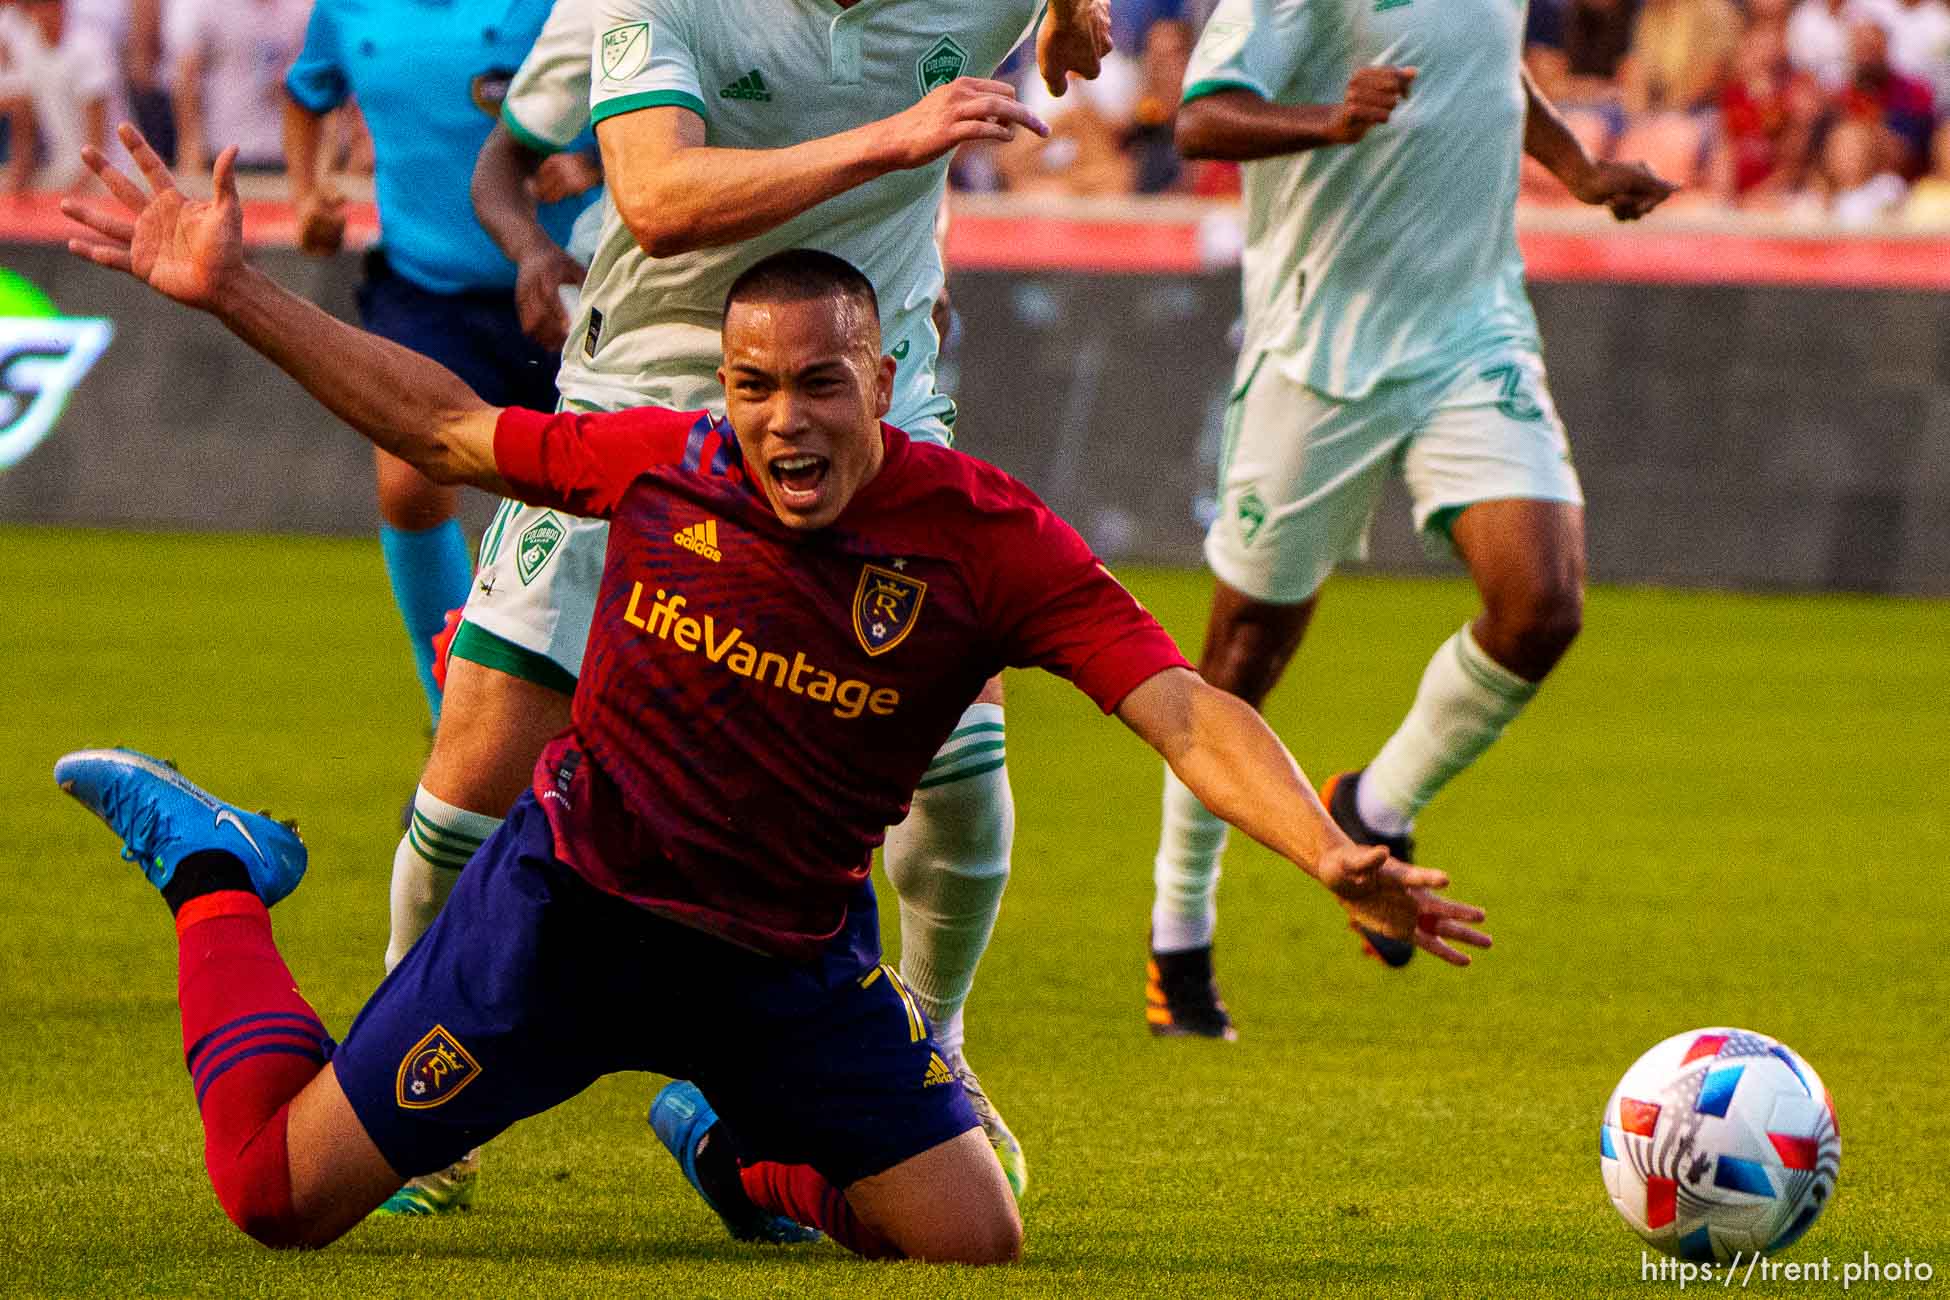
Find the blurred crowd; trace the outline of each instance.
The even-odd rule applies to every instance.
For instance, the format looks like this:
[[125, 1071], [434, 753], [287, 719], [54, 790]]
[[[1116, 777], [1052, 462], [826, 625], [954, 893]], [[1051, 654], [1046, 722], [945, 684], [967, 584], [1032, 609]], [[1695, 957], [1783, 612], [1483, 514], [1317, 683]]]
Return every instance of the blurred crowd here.
[[[1732, 0], [1530, 0], [1527, 61], [1539, 85], [1560, 104], [1587, 147], [1606, 156], [1640, 158], [1687, 186], [1689, 203], [1816, 216], [1853, 228], [1895, 222], [1919, 226], [1950, 226], [1950, 6], [1943, 0], [1745, 0], [1744, 8]], [[1546, 202], [1562, 192], [1534, 168], [1525, 190]]]
[[[1687, 189], [1674, 204], [1773, 212], [1860, 227], [1876, 225], [1950, 226], [1950, 4], [1943, 0], [1529, 0], [1526, 58], [1532, 74], [1594, 154], [1645, 160]], [[282, 77], [302, 45], [310, 0], [0, 0], [0, 193], [87, 184], [75, 158], [80, 143], [104, 141], [107, 124], [127, 115], [184, 167], [202, 168], [221, 144], [238, 143], [247, 169], [281, 166]], [[952, 180], [964, 190], [1095, 196], [1139, 194], [1225, 195], [1237, 191], [1239, 173], [1230, 163], [1184, 163], [1173, 149], [1172, 128], [1187, 58], [1213, 0], [1112, 0], [1117, 49], [1094, 82], [1074, 82], [1060, 99], [1049, 94], [1024, 53], [1006, 70], [1054, 134], [963, 151]], [[355, 116], [343, 124], [334, 148], [341, 167], [356, 172], [370, 162]], [[1527, 166], [1524, 193], [1536, 204], [1572, 202], [1542, 168]]]

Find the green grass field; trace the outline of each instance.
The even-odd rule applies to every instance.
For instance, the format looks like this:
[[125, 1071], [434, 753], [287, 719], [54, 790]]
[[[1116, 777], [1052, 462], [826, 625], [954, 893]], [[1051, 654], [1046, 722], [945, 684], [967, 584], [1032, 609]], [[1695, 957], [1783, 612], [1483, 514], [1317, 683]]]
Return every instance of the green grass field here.
[[[1950, 994], [1940, 902], [1950, 850], [1950, 603], [1595, 590], [1583, 640], [1529, 715], [1423, 819], [1423, 851], [1489, 912], [1498, 947], [1464, 973], [1423, 960], [1401, 975], [1359, 959], [1337, 908], [1297, 872], [1252, 845], [1234, 844], [1221, 894], [1220, 973], [1243, 1037], [1234, 1045], [1153, 1041], [1142, 1028], [1142, 978], [1160, 768], [1146, 749], [1054, 678], [1011, 678], [1011, 768], [1020, 816], [1012, 887], [970, 1011], [970, 1054], [1031, 1155], [1025, 1264], [990, 1273], [861, 1264], [829, 1245], [789, 1252], [731, 1244], [648, 1133], [641, 1117], [656, 1080], [620, 1075], [489, 1147], [479, 1208], [461, 1220], [368, 1223], [324, 1253], [277, 1257], [234, 1232], [209, 1194], [175, 1018], [173, 940], [164, 910], [100, 825], [55, 792], [48, 768], [67, 748], [120, 741], [168, 755], [221, 794], [302, 818], [314, 865], [304, 888], [276, 911], [280, 941], [305, 992], [340, 1033], [378, 979], [396, 818], [424, 752], [419, 706], [374, 547], [332, 541], [134, 536], [0, 529], [0, 645], [10, 682], [0, 721], [0, 1289], [38, 1294], [517, 1295], [1643, 1295], [1639, 1246], [1605, 1201], [1595, 1150], [1600, 1108], [1625, 1065], [1657, 1039], [1700, 1024], [1737, 1023], [1782, 1037], [1814, 1062], [1838, 1099], [1845, 1145], [1838, 1200], [1790, 1258], [1835, 1260], [1836, 1282], [1779, 1287], [1780, 1294], [1837, 1291], [1843, 1260], [1911, 1258], [1950, 1275], [1950, 1125], [1944, 1100]], [[1473, 607], [1461, 582], [1341, 580], [1270, 716], [1315, 778], [1369, 757], [1405, 708], [1427, 654]], [[1135, 571], [1123, 576], [1178, 634], [1196, 643], [1207, 585], [1198, 574]]]

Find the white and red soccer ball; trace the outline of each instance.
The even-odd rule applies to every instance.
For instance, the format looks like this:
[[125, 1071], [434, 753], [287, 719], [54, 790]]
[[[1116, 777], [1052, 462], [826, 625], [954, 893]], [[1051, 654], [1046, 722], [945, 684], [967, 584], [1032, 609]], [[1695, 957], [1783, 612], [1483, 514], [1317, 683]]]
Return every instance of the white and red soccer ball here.
[[1681, 1259], [1722, 1262], [1783, 1249], [1804, 1234], [1836, 1192], [1841, 1146], [1832, 1100], [1820, 1078], [1799, 1056], [1774, 1039], [1738, 1028], [1706, 1028], [1674, 1036], [1651, 1048], [1628, 1069], [1606, 1106], [1600, 1137], [1601, 1168], [1607, 1191], [1620, 1216], [1653, 1247]]

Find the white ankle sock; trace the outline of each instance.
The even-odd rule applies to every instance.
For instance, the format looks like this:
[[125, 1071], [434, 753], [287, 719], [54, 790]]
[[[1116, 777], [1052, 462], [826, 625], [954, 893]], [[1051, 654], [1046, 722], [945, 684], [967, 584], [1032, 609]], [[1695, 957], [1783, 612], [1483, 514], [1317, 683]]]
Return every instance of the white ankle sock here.
[[1216, 892], [1228, 828], [1226, 823], [1208, 811], [1168, 767], [1165, 773], [1161, 838], [1154, 864], [1155, 893], [1151, 929], [1151, 947], [1154, 952], [1177, 952], [1211, 945], [1216, 923]]
[[1419, 813], [1452, 778], [1473, 763], [1534, 696], [1539, 687], [1500, 666], [1483, 651], [1466, 626], [1442, 644], [1429, 663], [1409, 713], [1364, 772], [1357, 789], [1357, 804], [1362, 820], [1374, 831], [1389, 835], [1407, 834]]

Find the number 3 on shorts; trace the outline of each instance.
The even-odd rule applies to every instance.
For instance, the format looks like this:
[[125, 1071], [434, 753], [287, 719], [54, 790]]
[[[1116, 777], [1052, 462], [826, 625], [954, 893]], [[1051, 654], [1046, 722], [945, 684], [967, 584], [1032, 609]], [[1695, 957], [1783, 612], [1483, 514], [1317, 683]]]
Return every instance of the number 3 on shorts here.
[[1513, 363], [1504, 363], [1482, 370], [1479, 377], [1485, 381], [1497, 386], [1500, 396], [1496, 404], [1498, 411], [1512, 420], [1528, 422], [1542, 421], [1545, 417], [1545, 411], [1525, 389], [1527, 376], [1521, 367]]

